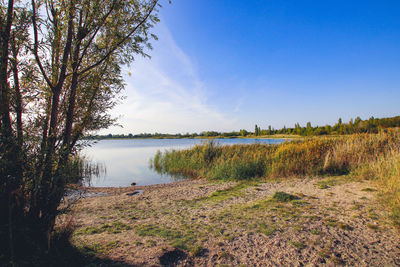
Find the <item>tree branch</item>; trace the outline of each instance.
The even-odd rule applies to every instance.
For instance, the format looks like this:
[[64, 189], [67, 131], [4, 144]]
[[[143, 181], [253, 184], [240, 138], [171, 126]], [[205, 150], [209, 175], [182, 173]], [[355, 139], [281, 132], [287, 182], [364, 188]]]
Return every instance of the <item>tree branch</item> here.
[[97, 62], [90, 66], [89, 66], [78, 73], [81, 74], [82, 74], [98, 66], [99, 65], [110, 56], [127, 40], [147, 21], [148, 17], [149, 17], [156, 6], [158, 2], [158, 0], [154, 0], [153, 4], [149, 11], [146, 15], [134, 29], [119, 42], [105, 55]]
[[72, 0], [70, 3], [69, 10], [68, 21], [68, 25], [66, 41], [63, 53], [63, 55], [61, 63], [61, 68], [57, 85], [54, 87], [58, 90], [62, 90], [61, 89], [66, 77], [66, 72], [68, 65], [68, 61], [71, 50], [72, 43], [73, 31], [74, 26], [73, 21], [74, 20], [73, 15], [74, 4]]
[[38, 64], [40, 71], [42, 74], [46, 82], [52, 90], [54, 90], [54, 86], [48, 77], [40, 60], [40, 58], [38, 54], [38, 33], [36, 19], [36, 9], [35, 2], [36, 1], [32, 0], [32, 21], [34, 33], [34, 46], [33, 53], [35, 57], [35, 59]]
[[91, 37], [88, 41], [87, 45], [85, 45], [85, 46], [82, 53], [80, 58], [79, 59], [78, 64], [77, 66], [79, 67], [83, 59], [83, 58], [86, 54], [86, 52], [88, 48], [94, 39], [98, 32], [104, 24], [105, 21], [109, 16], [114, 9], [115, 3], [115, 1], [113, 1], [113, 3], [108, 13], [104, 16], [103, 17], [101, 21], [102, 21], [95, 31]]

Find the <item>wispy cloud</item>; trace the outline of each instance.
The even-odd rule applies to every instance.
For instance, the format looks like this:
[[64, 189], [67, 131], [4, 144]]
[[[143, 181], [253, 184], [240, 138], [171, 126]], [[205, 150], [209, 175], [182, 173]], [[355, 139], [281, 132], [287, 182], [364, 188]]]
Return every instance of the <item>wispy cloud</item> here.
[[245, 99], [245, 97], [243, 96], [240, 98], [239, 98], [237, 103], [234, 109], [234, 112], [238, 112], [240, 111]]
[[209, 104], [207, 86], [200, 78], [193, 62], [187, 54], [178, 46], [166, 25], [161, 23], [157, 28], [158, 41], [154, 43], [154, 49], [150, 52], [152, 59], [138, 58], [127, 71], [133, 74], [126, 77], [126, 100], [111, 113], [117, 116], [121, 116], [119, 122], [124, 128], [111, 128], [101, 133], [120, 133], [163, 132], [175, 133], [180, 132], [199, 132], [205, 130], [213, 130], [226, 131], [234, 129], [235, 120], [228, 116]]

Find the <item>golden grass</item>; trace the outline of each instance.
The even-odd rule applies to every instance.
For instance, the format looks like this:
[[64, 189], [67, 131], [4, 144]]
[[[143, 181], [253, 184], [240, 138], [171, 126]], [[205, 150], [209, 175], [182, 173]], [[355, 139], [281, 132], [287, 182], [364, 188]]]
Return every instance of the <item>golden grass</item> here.
[[388, 154], [373, 161], [359, 168], [355, 173], [359, 176], [365, 178], [372, 179], [376, 182], [380, 192], [381, 199], [385, 204], [391, 211], [391, 218], [399, 228], [400, 226], [400, 150], [392, 150]]

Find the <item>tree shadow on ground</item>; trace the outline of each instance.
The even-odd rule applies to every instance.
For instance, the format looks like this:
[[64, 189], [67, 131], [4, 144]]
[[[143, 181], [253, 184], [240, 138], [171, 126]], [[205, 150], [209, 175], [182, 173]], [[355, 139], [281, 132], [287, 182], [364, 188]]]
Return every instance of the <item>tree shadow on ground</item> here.
[[85, 266], [117, 266], [132, 267], [136, 266], [121, 261], [117, 261], [106, 258], [97, 257], [95, 252], [87, 249], [80, 249], [74, 246], [67, 240], [58, 240], [53, 245], [52, 249], [48, 252], [36, 249], [34, 253], [22, 250], [18, 252], [19, 256], [15, 258], [13, 262], [1, 255], [0, 260], [0, 266], [47, 266], [68, 267], [72, 266], [76, 267]]
[[179, 262], [188, 258], [188, 254], [182, 250], [177, 248], [173, 249], [175, 250], [167, 251], [159, 257], [159, 259], [161, 266], [176, 266], [180, 263]]

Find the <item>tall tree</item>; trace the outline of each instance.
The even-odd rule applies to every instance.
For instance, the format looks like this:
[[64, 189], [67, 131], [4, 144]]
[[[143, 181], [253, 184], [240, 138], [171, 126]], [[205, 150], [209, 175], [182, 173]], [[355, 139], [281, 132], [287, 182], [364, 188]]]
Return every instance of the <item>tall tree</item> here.
[[146, 49], [151, 48], [150, 41], [157, 38], [150, 31], [154, 24], [158, 22], [157, 14], [159, 5], [157, 0], [107, 0], [103, 1], [83, 0], [32, 0], [28, 5], [18, 2], [18, 6], [10, 0], [6, 3], [1, 1], [0, 78], [1, 93], [0, 98], [1, 127], [0, 202], [0, 226], [8, 225], [8, 231], [4, 231], [0, 227], [1, 249], [12, 256], [16, 230], [25, 229], [32, 239], [50, 246], [50, 238], [59, 204], [65, 193], [65, 185], [70, 182], [67, 174], [71, 155], [76, 153], [78, 141], [83, 134], [112, 125], [116, 121], [107, 113], [117, 103], [124, 85], [121, 73], [121, 66], [132, 62], [137, 55], [147, 56]]

